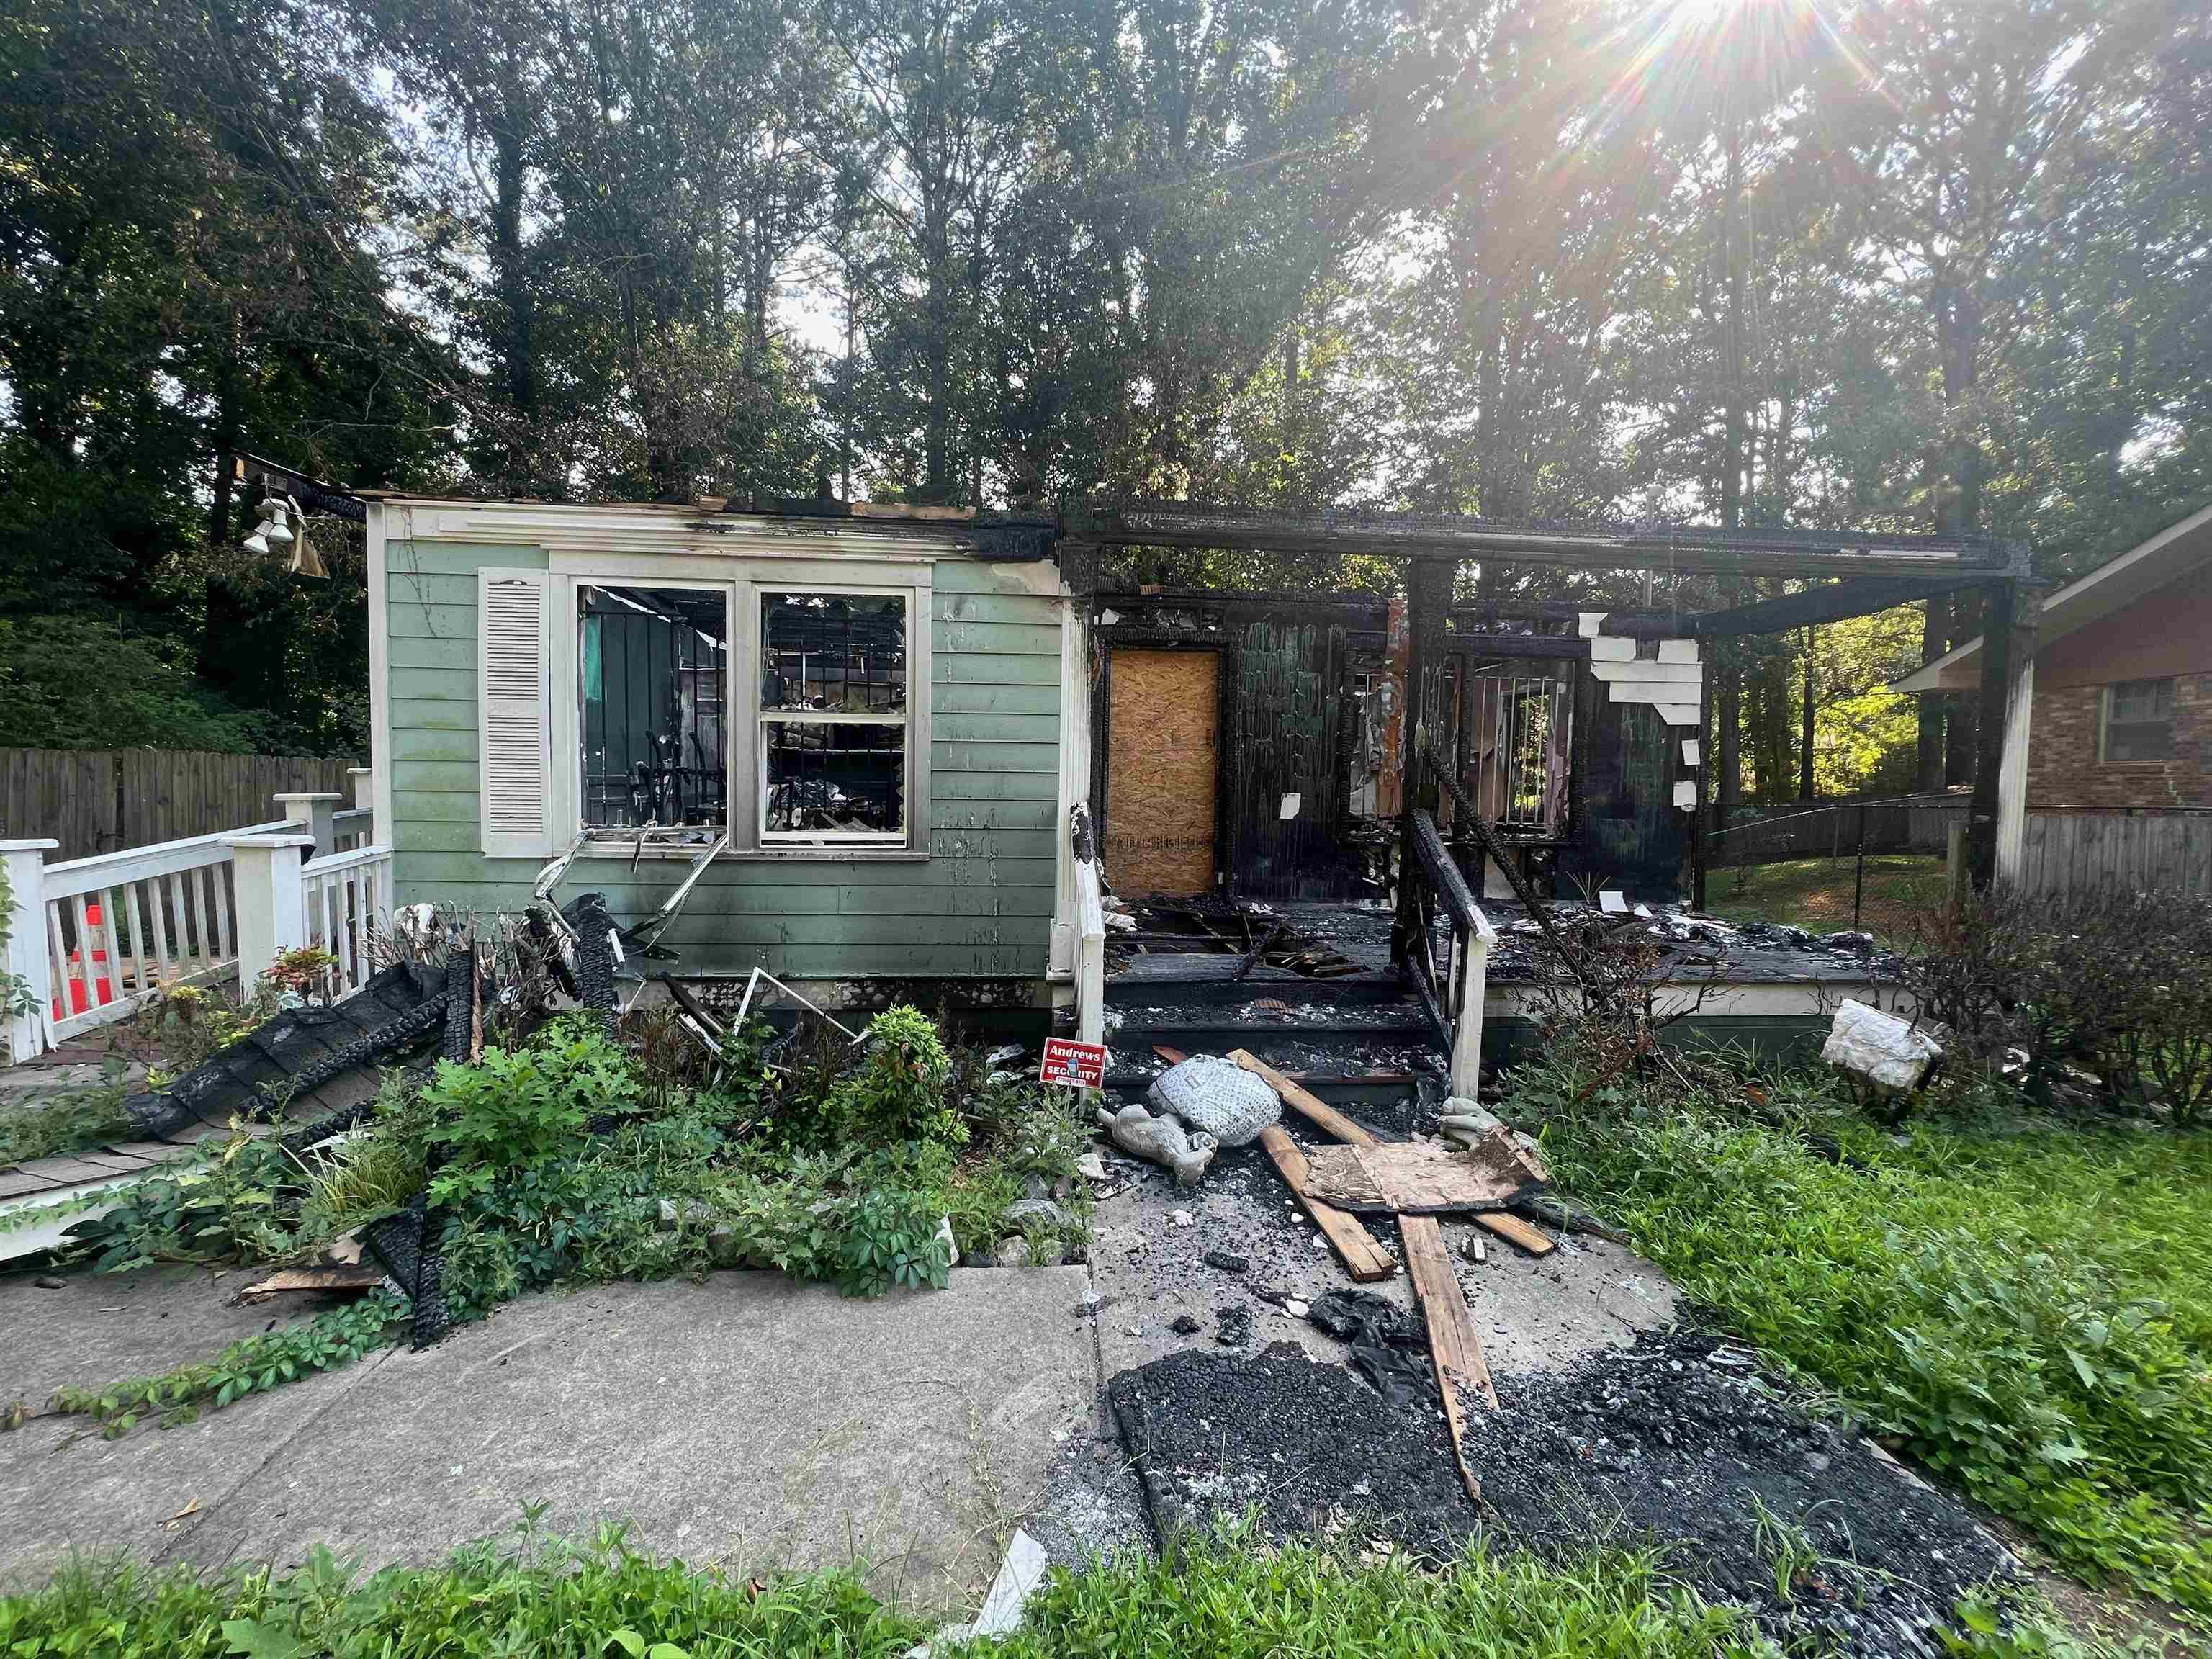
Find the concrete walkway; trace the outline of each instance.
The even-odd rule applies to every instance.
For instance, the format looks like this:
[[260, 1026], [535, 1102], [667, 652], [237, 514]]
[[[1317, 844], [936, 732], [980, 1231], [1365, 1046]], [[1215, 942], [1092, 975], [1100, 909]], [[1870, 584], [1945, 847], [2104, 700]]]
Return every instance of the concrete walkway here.
[[[605, 1520], [627, 1520], [636, 1547], [743, 1571], [863, 1563], [876, 1593], [924, 1614], [972, 1607], [998, 1565], [1006, 1533], [1043, 1504], [1054, 1462], [1095, 1437], [1099, 1376], [1083, 1303], [1088, 1275], [1077, 1268], [955, 1271], [949, 1291], [857, 1302], [770, 1273], [720, 1273], [702, 1283], [623, 1284], [526, 1298], [421, 1355], [396, 1350], [166, 1431], [152, 1425], [106, 1443], [76, 1419], [39, 1418], [0, 1440], [0, 1587], [34, 1583], [72, 1554], [131, 1550], [150, 1560], [295, 1562], [317, 1541], [367, 1565], [427, 1561], [515, 1524], [526, 1503], [545, 1503], [544, 1527], [574, 1534]], [[0, 1279], [0, 1405], [21, 1397], [35, 1411], [60, 1382], [99, 1382], [202, 1358], [270, 1322], [270, 1312], [226, 1305], [239, 1279], [172, 1270], [40, 1290], [27, 1276]]]

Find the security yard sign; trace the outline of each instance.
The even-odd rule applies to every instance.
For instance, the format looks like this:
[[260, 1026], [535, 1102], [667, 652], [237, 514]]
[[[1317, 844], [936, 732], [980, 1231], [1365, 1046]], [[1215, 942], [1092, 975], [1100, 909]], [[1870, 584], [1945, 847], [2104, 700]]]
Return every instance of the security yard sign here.
[[1108, 1054], [1105, 1045], [1087, 1043], [1071, 1039], [1051, 1037], [1045, 1043], [1040, 1079], [1046, 1085], [1097, 1089], [1103, 1087]]

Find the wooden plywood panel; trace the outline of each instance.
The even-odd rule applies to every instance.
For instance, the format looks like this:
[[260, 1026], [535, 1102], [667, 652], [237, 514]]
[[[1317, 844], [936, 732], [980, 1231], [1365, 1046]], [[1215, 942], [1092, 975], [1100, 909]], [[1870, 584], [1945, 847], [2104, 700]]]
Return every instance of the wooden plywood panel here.
[[1190, 895], [1210, 890], [1213, 882], [1219, 659], [1211, 651], [1115, 650], [1111, 663], [1105, 867], [1117, 891], [1126, 896]]

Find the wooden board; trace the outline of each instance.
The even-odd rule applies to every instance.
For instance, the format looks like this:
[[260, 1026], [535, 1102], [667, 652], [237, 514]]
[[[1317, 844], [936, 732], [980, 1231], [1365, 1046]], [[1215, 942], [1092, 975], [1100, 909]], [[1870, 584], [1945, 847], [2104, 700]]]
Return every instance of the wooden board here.
[[1372, 1133], [1288, 1078], [1243, 1049], [1231, 1050], [1228, 1057], [1242, 1068], [1262, 1079], [1276, 1090], [1285, 1103], [1336, 1139], [1354, 1146], [1372, 1146], [1380, 1144]]
[[1424, 1313], [1431, 1356], [1456, 1464], [1471, 1500], [1480, 1503], [1480, 1487], [1465, 1456], [1463, 1389], [1474, 1391], [1495, 1412], [1499, 1403], [1437, 1222], [1431, 1217], [1407, 1216], [1399, 1222], [1409, 1278]]
[[1355, 1282], [1370, 1283], [1395, 1274], [1399, 1264], [1352, 1215], [1310, 1197], [1305, 1191], [1308, 1160], [1279, 1125], [1272, 1125], [1262, 1130], [1260, 1142], [1306, 1212], [1328, 1240]]
[[1505, 1213], [1486, 1212], [1476, 1214], [1474, 1218], [1477, 1224], [1528, 1255], [1540, 1257], [1550, 1254], [1556, 1247], [1554, 1241], [1520, 1218]]
[[1436, 1214], [1502, 1208], [1533, 1184], [1528, 1173], [1516, 1164], [1501, 1169], [1500, 1160], [1481, 1157], [1440, 1141], [1411, 1141], [1365, 1146], [1346, 1146], [1322, 1149], [1312, 1158], [1307, 1188], [1310, 1195], [1346, 1210], [1365, 1213]]
[[1200, 894], [1214, 886], [1219, 656], [1211, 650], [1170, 651], [1116, 648], [1111, 654], [1103, 858], [1115, 890], [1125, 896]]

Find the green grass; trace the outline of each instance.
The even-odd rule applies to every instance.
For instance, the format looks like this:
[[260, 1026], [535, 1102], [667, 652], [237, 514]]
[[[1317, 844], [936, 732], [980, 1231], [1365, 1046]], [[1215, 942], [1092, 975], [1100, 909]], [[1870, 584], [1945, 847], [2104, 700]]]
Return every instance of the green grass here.
[[[1855, 861], [1847, 856], [1838, 859], [1803, 859], [1762, 866], [1711, 869], [1708, 875], [1708, 912], [1729, 920], [1764, 921], [1796, 926], [1822, 933], [1852, 929]], [[1941, 907], [1945, 895], [1945, 870], [1942, 860], [1917, 854], [1868, 856], [1858, 925], [1887, 945], [1910, 942], [1917, 921]]]
[[[1830, 1390], [1991, 1508], [2031, 1528], [2062, 1564], [2093, 1579], [2105, 1573], [2203, 1619], [2212, 1614], [2212, 1137], [2115, 1127], [2034, 1127], [1995, 1118], [1920, 1121], [1899, 1141], [1820, 1097], [1826, 1079], [1799, 1079], [1762, 1092], [1781, 1125], [1749, 1120], [1749, 1098], [1684, 1100], [1681, 1091], [1597, 1085], [1567, 1055], [1521, 1072], [1509, 1115], [1548, 1119], [1545, 1142], [1560, 1184], [1626, 1225], [1637, 1244], [1738, 1333]], [[1831, 1136], [1840, 1162], [1818, 1152]]]
[[[19, 1659], [294, 1656], [532, 1655], [537, 1659], [679, 1659], [735, 1654], [750, 1659], [892, 1659], [926, 1632], [872, 1600], [856, 1572], [781, 1577], [756, 1596], [743, 1580], [636, 1554], [613, 1529], [581, 1546], [526, 1535], [519, 1552], [474, 1547], [441, 1565], [357, 1577], [319, 1551], [294, 1573], [246, 1569], [219, 1577], [126, 1565], [73, 1567], [36, 1594], [0, 1599], [0, 1651]], [[1359, 1654], [1395, 1659], [1552, 1655], [1583, 1659], [1726, 1659], [1762, 1651], [1746, 1620], [1705, 1604], [1644, 1554], [1606, 1553], [1564, 1568], [1474, 1551], [1444, 1571], [1428, 1571], [1397, 1558], [1366, 1565], [1342, 1552], [1308, 1547], [1253, 1551], [1224, 1540], [1197, 1546], [1170, 1564], [1128, 1561], [1054, 1575], [1033, 1599], [1020, 1632], [967, 1650], [993, 1659], [1109, 1655], [1124, 1659]]]

